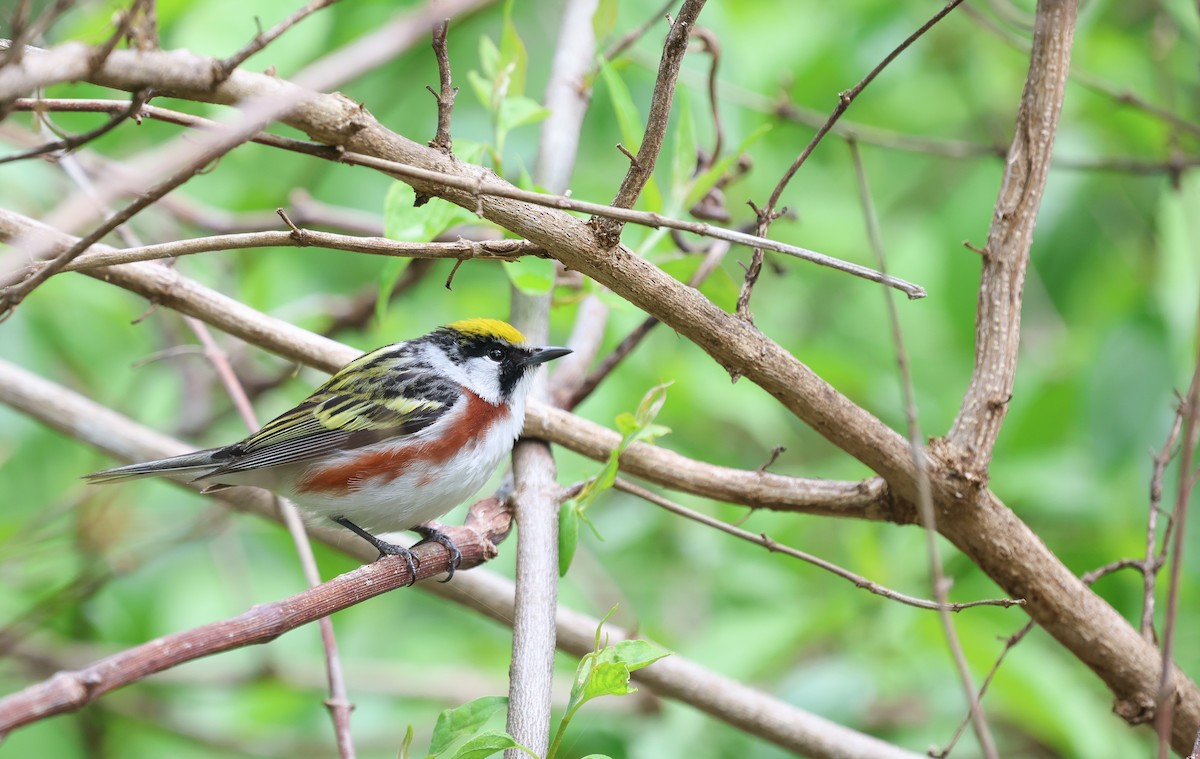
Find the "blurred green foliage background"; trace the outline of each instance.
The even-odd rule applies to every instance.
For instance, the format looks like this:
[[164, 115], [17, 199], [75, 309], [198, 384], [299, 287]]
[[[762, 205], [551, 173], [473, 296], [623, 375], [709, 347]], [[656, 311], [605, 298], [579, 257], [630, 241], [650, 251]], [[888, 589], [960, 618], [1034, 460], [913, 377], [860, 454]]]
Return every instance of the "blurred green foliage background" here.
[[[1096, 0], [1082, 7], [1066, 103], [1026, 284], [1022, 352], [1012, 403], [991, 470], [991, 487], [1077, 573], [1144, 552], [1151, 451], [1161, 447], [1196, 356], [1200, 188], [1194, 170], [1165, 171], [1172, 155], [1195, 164], [1200, 27], [1194, 5], [1178, 0], [1141, 4]], [[825, 573], [612, 492], [590, 510], [603, 541], [584, 531], [580, 554], [562, 585], [562, 603], [628, 625], [710, 668], [842, 723], [917, 751], [946, 743], [966, 708], [935, 615], [871, 596]], [[303, 584], [288, 537], [275, 525], [227, 514], [206, 498], [160, 482], [87, 489], [78, 476], [116, 463], [8, 409], [0, 408], [0, 638], [0, 689], [7, 694], [64, 667], [299, 591]], [[894, 62], [854, 104], [842, 124], [858, 133], [892, 273], [923, 285], [930, 297], [900, 305], [924, 434], [941, 435], [952, 422], [972, 367], [978, 256], [962, 244], [984, 245], [1026, 64], [1031, 4], [997, 1], [958, 10]], [[314, 626], [262, 646], [194, 663], [112, 694], [80, 713], [18, 730], [0, 746], [0, 756], [119, 757], [333, 756], [318, 637]], [[700, 19], [720, 39], [719, 90], [727, 150], [750, 138], [751, 170], [725, 189], [733, 227], [754, 221], [746, 200], [761, 204], [837, 98], [937, 9], [940, 3], [713, 2]], [[55, 276], [0, 326], [0, 356], [201, 447], [245, 434], [208, 363], [177, 315], [127, 293], [87, 277]], [[421, 592], [396, 592], [335, 616], [347, 668], [360, 756], [394, 757], [410, 723], [422, 748], [440, 709], [506, 689], [510, 631]], [[700, 350], [661, 326], [577, 412], [607, 426], [657, 382], [672, 381], [659, 421], [673, 430], [660, 444], [706, 462], [754, 470], [784, 445], [772, 472], [849, 480], [870, 475], [747, 381], [735, 383]], [[878, 286], [781, 256], [770, 256], [752, 303], [757, 325], [852, 399], [900, 430], [904, 417], [895, 355]], [[1006, 757], [1122, 757], [1147, 755], [1151, 738], [1113, 716], [1105, 687], [1045, 634], [1036, 631], [1005, 660], [984, 701]], [[390, 260], [308, 247], [207, 254], [179, 260], [179, 271], [271, 315], [319, 331], [345, 300], [399, 274]], [[247, 144], [177, 192], [191, 203], [235, 213], [288, 208], [294, 193], [382, 218], [391, 181], [376, 173]], [[779, 757], [780, 750], [675, 703], [643, 695], [593, 704], [572, 725], [571, 756], [602, 752], [617, 757]], [[681, 502], [814, 553], [907, 594], [930, 595], [923, 535], [916, 529], [747, 510], [679, 495]], [[573, 197], [607, 203], [624, 175], [622, 119], [644, 119], [666, 24], [661, 20], [596, 82], [571, 187]], [[850, 155], [841, 136], [828, 137], [783, 195], [794, 216], [774, 224], [775, 238], [872, 266]], [[445, 289], [451, 262], [439, 262], [374, 319], [336, 337], [363, 350], [416, 335], [459, 317], [508, 315], [510, 280], [498, 263], [468, 262]], [[514, 127], [495, 154], [496, 123], [467, 74], [486, 70], [481, 40], [501, 41], [503, 10], [496, 5], [452, 22], [449, 41], [458, 94], [452, 129], [459, 155], [478, 154], [514, 183], [533, 171], [538, 124]], [[339, 88], [392, 129], [419, 142], [434, 136], [436, 63], [427, 42]], [[162, 46], [226, 57], [299, 3], [159, 0]], [[315, 14], [245, 64], [289, 78], [318, 57], [379, 27], [409, 3], [348, 2]], [[705, 90], [709, 57], [690, 53], [655, 183], [639, 207], [675, 215], [693, 144], [711, 146], [714, 131]], [[0, 205], [39, 218], [75, 187], [54, 163], [26, 161], [0, 166]], [[516, 2], [511, 20], [529, 55], [525, 96], [541, 100], [559, 24], [555, 5]], [[987, 606], [954, 617], [978, 680], [1026, 616]], [[88, 148], [120, 163], [179, 134], [181, 128], [148, 121], [119, 128]], [[104, 40], [118, 2], [82, 3], [51, 28], [44, 43]], [[629, 226], [623, 241], [683, 280], [698, 264], [658, 232]], [[1003, 595], [980, 571], [943, 543], [954, 601]], [[1128, 571], [1101, 580], [1095, 588], [1132, 621], [1141, 615], [1141, 578]], [[322, 378], [302, 369], [256, 401], [260, 420], [286, 409]], [[732, 310], [749, 251], [734, 249], [702, 292]], [[148, 243], [206, 233], [154, 208], [132, 224]], [[226, 338], [221, 343], [255, 379], [288, 371], [284, 361]], [[611, 350], [645, 315], [602, 291], [610, 312], [604, 343]], [[557, 288], [551, 335], [568, 336], [587, 286]], [[1185, 561], [1179, 629], [1200, 625], [1195, 551]], [[644, 3], [622, 0], [602, 48], [651, 16]], [[560, 482], [574, 483], [598, 471], [600, 464], [560, 451]], [[19, 150], [33, 120], [14, 113], [0, 127], [3, 152]], [[1181, 114], [1183, 127], [1118, 98], [1096, 83]], [[98, 125], [101, 116], [59, 113], [53, 121], [72, 133]], [[351, 560], [317, 547], [326, 577], [351, 569]], [[122, 97], [92, 86], [62, 86], [46, 96]], [[224, 109], [158, 98], [154, 103], [210, 116]], [[1183, 669], [1200, 675], [1200, 648], [1180, 645]], [[392, 222], [420, 224], [425, 209], [402, 208]], [[488, 568], [511, 576], [512, 544]], [[977, 754], [969, 734], [952, 756]], [[775, 113], [790, 103], [806, 124]], [[575, 662], [559, 656], [565, 683]]]

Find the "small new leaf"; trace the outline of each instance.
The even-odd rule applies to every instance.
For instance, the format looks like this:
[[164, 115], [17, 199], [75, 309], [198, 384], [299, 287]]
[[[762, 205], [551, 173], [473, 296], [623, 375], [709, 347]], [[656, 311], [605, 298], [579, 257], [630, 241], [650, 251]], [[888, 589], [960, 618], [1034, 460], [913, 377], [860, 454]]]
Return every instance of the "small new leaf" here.
[[670, 655], [670, 652], [648, 641], [640, 639], [632, 639], [622, 641], [603, 650], [612, 652], [613, 660], [621, 662], [632, 672], [645, 667], [660, 659]]
[[595, 640], [595, 650], [582, 657], [578, 666], [565, 713], [556, 730], [547, 755], [548, 759], [555, 757], [570, 722], [581, 707], [588, 701], [598, 696], [611, 695], [626, 695], [637, 691], [629, 685], [630, 673], [666, 656], [669, 652], [644, 640], [633, 640], [623, 641], [614, 646], [601, 645], [603, 625], [615, 611], [615, 607], [598, 625]]
[[398, 753], [398, 759], [409, 759], [411, 755], [411, 750], [414, 736], [412, 724], [408, 725]]
[[615, 0], [599, 0], [597, 7], [592, 19], [593, 31], [596, 40], [602, 40], [612, 33], [616, 25], [617, 20], [619, 3]]
[[492, 716], [507, 705], [508, 699], [502, 696], [486, 696], [474, 700], [456, 708], [444, 710], [439, 716], [434, 729], [430, 747], [430, 757], [436, 757], [444, 753], [453, 745], [476, 734]]
[[453, 754], [451, 759], [484, 759], [493, 755], [498, 752], [512, 748], [519, 749], [535, 759], [539, 759], [536, 754], [506, 733], [498, 731], [491, 731], [480, 734], [468, 741]]
[[506, 88], [508, 97], [519, 97], [524, 94], [528, 57], [527, 50], [512, 21], [513, 0], [509, 0], [505, 4], [503, 12], [503, 22], [500, 41], [500, 59], [508, 72], [509, 81]]
[[502, 266], [514, 287], [524, 293], [534, 295], [548, 294], [553, 288], [556, 274], [555, 260], [527, 256], [518, 261], [502, 261]]
[[579, 516], [575, 499], [569, 499], [560, 506], [558, 540], [558, 556], [560, 577], [565, 576], [572, 562], [578, 544]]
[[564, 503], [560, 513], [560, 545], [559, 566], [560, 576], [565, 576], [574, 554], [573, 543], [569, 555], [563, 553], [563, 529], [572, 530], [571, 540], [577, 541], [578, 520], [589, 526], [597, 536], [601, 537], [593, 523], [586, 516], [587, 509], [599, 494], [612, 488], [619, 471], [619, 458], [632, 442], [640, 441], [650, 442], [670, 432], [669, 428], [652, 423], [665, 402], [667, 388], [671, 383], [667, 382], [656, 386], [646, 393], [634, 413], [624, 412], [616, 416], [615, 423], [622, 436], [621, 442], [610, 454], [600, 472], [586, 483], [578, 496]]
[[636, 154], [639, 149], [644, 131], [641, 116], [625, 83], [612, 65], [601, 59], [600, 64], [601, 76], [605, 83], [617, 119], [622, 142], [629, 151]]

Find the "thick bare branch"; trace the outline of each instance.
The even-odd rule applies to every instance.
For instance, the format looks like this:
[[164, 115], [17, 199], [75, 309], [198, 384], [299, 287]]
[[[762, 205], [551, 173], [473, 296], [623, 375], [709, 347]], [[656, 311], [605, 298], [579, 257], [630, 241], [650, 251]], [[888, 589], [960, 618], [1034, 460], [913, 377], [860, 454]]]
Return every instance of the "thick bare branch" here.
[[1038, 5], [1030, 67], [1022, 97], [986, 244], [977, 306], [975, 367], [960, 411], [947, 437], [950, 457], [969, 486], [985, 483], [992, 451], [1011, 398], [1019, 341], [1023, 285], [1033, 239], [1033, 231], [1048, 173], [1052, 150], [1065, 91], [1077, 10], [1077, 0], [1041, 0]]

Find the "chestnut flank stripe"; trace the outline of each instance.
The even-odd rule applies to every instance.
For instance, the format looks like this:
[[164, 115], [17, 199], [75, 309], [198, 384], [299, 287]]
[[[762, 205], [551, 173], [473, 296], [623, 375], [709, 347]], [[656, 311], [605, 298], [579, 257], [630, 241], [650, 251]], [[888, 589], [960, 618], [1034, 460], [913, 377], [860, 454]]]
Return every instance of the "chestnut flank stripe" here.
[[436, 437], [421, 442], [364, 452], [355, 458], [327, 467], [312, 466], [297, 484], [297, 492], [348, 493], [354, 483], [384, 476], [389, 481], [403, 475], [409, 465], [420, 462], [435, 464], [446, 462], [464, 448], [483, 438], [492, 426], [508, 413], [507, 407], [492, 405], [464, 387], [467, 408], [462, 412], [449, 412], [455, 415], [449, 425], [440, 427]]

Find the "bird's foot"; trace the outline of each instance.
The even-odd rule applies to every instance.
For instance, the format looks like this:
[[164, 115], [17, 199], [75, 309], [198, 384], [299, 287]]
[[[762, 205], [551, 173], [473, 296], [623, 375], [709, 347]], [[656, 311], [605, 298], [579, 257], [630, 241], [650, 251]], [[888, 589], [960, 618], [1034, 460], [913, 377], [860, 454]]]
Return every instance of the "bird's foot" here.
[[338, 516], [331, 520], [345, 527], [371, 544], [379, 553], [376, 561], [390, 555], [400, 556], [405, 562], [410, 574], [409, 586], [413, 585], [417, 578], [417, 570], [418, 560], [409, 548], [384, 541], [378, 538], [344, 517]]
[[413, 547], [429, 543], [436, 543], [445, 547], [450, 554], [449, 569], [446, 579], [439, 582], [450, 582], [462, 560], [461, 552], [451, 538], [436, 528], [426, 525], [422, 525], [412, 528], [423, 538]]

